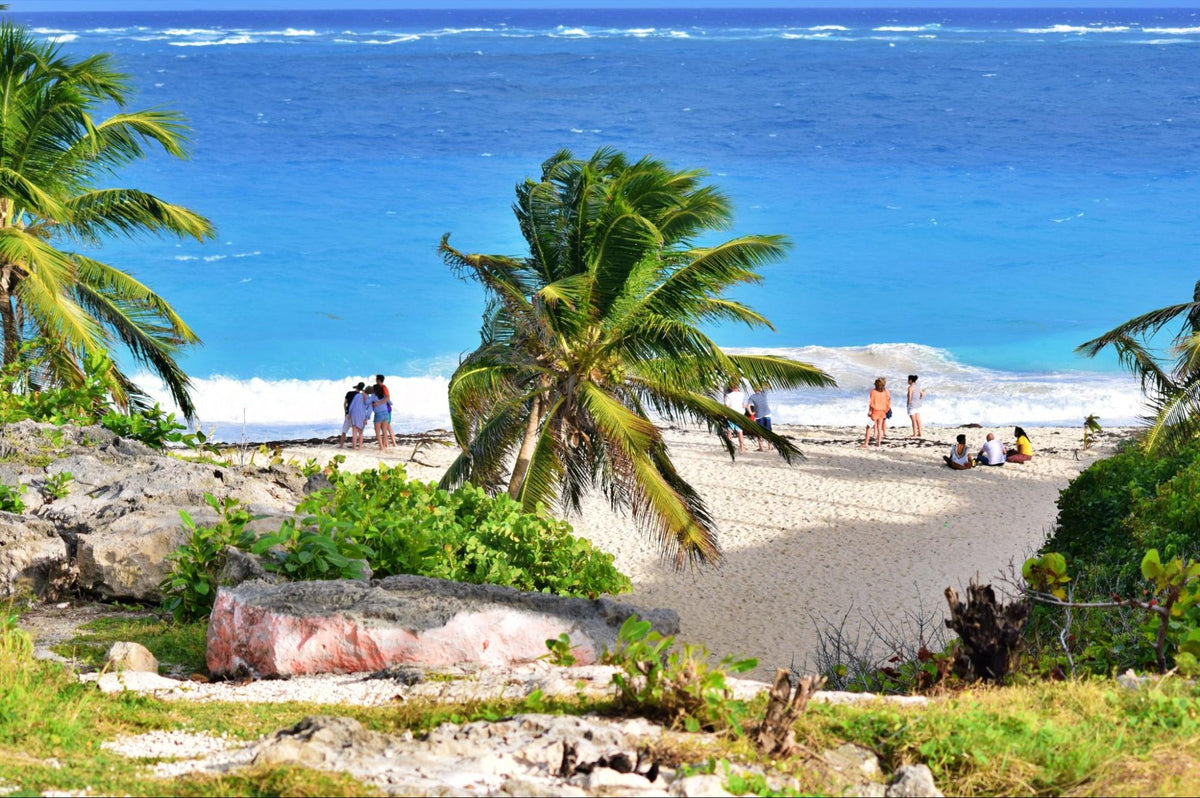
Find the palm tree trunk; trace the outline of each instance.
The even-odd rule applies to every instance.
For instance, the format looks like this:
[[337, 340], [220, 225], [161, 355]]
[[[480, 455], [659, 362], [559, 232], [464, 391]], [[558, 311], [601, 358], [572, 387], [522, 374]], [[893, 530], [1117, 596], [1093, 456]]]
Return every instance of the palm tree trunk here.
[[511, 498], [516, 499], [520, 493], [536, 444], [541, 417], [542, 396], [538, 396], [533, 399], [531, 410], [522, 444], [516, 459], [510, 481], [508, 492]]
[[7, 366], [15, 362], [19, 353], [19, 344], [15, 311], [12, 304], [10, 291], [8, 289], [9, 268], [4, 268], [0, 273], [0, 335], [3, 339], [3, 365]]

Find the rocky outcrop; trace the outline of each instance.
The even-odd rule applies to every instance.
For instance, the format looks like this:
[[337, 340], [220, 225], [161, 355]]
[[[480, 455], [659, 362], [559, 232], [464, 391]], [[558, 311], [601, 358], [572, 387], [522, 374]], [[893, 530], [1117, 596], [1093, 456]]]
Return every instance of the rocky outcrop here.
[[66, 569], [68, 562], [68, 552], [65, 544], [58, 534], [54, 525], [42, 520], [0, 511], [0, 598], [6, 598], [15, 594], [45, 595], [56, 574]]
[[333, 672], [377, 671], [396, 664], [447, 665], [464, 662], [500, 665], [530, 661], [547, 654], [545, 641], [566, 633], [572, 641], [572, 653], [581, 665], [595, 662], [605, 647], [614, 647], [620, 625], [633, 613], [651, 621], [661, 634], [678, 633], [678, 616], [672, 610], [643, 610], [607, 599], [590, 601], [487, 585], [470, 585], [414, 576], [395, 576], [369, 583], [344, 581], [306, 582], [271, 585], [256, 582], [220, 590], [209, 622], [207, 664], [212, 675], [270, 677]]
[[[247, 504], [252, 514], [267, 516], [253, 525], [263, 531], [275, 531], [302, 498], [309, 482], [293, 467], [277, 464], [250, 471], [182, 459], [121, 437], [101, 427], [61, 427], [25, 421], [0, 428], [0, 484], [25, 486], [25, 511], [19, 516], [0, 515], [0, 597], [23, 589], [46, 597], [58, 574], [78, 574], [77, 588], [86, 594], [109, 600], [156, 602], [162, 598], [157, 585], [171, 570], [165, 556], [186, 541], [188, 534], [181, 525], [181, 509], [203, 524], [217, 519], [205, 500], [205, 493], [220, 499], [235, 497]], [[55, 499], [46, 488], [48, 478], [69, 472], [68, 494]]]

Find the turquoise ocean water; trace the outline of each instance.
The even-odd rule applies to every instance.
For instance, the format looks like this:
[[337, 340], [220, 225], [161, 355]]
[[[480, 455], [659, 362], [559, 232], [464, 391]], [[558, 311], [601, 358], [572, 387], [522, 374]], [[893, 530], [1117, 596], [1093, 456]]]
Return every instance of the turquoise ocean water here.
[[870, 379], [882, 373], [901, 391], [905, 374], [917, 372], [927, 388], [926, 423], [1076, 424], [1093, 412], [1106, 424], [1131, 421], [1141, 413], [1137, 387], [1111, 363], [1080, 360], [1072, 347], [1138, 312], [1191, 298], [1200, 241], [1200, 13], [1176, 10], [737, 11], [246, 12], [9, 14], [74, 55], [108, 50], [135, 79], [138, 106], [168, 106], [186, 112], [194, 131], [191, 163], [157, 158], [125, 171], [120, 180], [202, 211], [220, 228], [216, 242], [112, 241], [103, 253], [169, 298], [206, 341], [184, 361], [196, 380], [202, 424], [226, 438], [300, 436], [336, 430], [347, 384], [376, 372], [386, 373], [398, 406], [396, 427], [410, 430], [446, 425], [445, 383], [459, 356], [476, 344], [482, 293], [452, 277], [433, 251], [444, 231], [465, 250], [520, 254], [523, 246], [510, 210], [513, 186], [562, 146], [584, 156], [605, 145], [706, 169], [736, 204], [735, 233], [787, 233], [796, 243], [788, 262], [767, 268], [765, 282], [738, 295], [775, 322], [776, 334], [719, 327], [713, 337], [727, 346], [787, 351], [830, 370], [842, 388], [778, 396], [776, 422], [858, 424]]

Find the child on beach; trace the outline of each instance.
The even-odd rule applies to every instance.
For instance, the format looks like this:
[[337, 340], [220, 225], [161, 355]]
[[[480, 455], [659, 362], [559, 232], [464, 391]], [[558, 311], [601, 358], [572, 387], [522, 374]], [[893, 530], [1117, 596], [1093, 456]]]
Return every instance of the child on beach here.
[[907, 399], [907, 412], [910, 417], [912, 428], [912, 433], [910, 437], [920, 438], [923, 432], [920, 415], [921, 406], [925, 394], [924, 390], [917, 387], [918, 375], [913, 374], [908, 376]]
[[865, 438], [860, 448], [867, 448], [871, 437], [872, 429], [876, 435], [876, 447], [880, 448], [886, 431], [885, 425], [887, 416], [891, 411], [890, 393], [886, 389], [886, 378], [880, 377], [875, 379], [873, 389], [869, 395], [869, 407], [868, 416], [873, 424], [867, 426]]

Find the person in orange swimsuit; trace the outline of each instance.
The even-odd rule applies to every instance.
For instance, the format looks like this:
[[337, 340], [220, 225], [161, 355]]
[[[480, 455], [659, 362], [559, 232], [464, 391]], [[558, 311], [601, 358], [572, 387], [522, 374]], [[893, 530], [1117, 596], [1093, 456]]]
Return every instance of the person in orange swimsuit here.
[[873, 424], [867, 426], [864, 441], [859, 448], [866, 448], [869, 444], [873, 429], [875, 433], [877, 449], [881, 445], [884, 434], [884, 425], [887, 415], [891, 408], [890, 394], [886, 389], [886, 379], [881, 377], [875, 380], [874, 387], [869, 396], [869, 409], [868, 416]]

